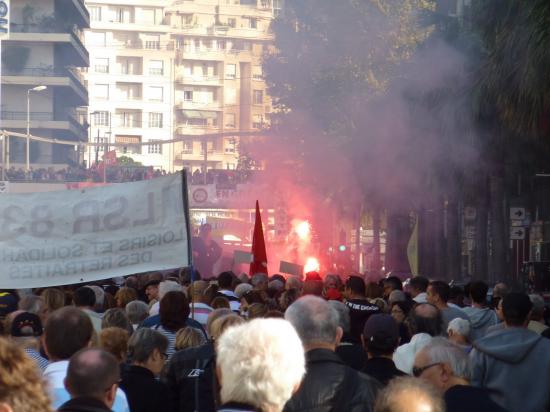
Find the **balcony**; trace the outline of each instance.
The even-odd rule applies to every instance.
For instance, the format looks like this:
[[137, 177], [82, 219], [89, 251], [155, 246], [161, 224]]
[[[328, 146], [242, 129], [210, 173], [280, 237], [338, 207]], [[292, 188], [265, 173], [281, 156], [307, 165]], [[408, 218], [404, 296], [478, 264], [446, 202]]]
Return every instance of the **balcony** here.
[[213, 118], [217, 117], [217, 114], [211, 112], [218, 112], [222, 111], [221, 104], [217, 101], [209, 102], [209, 103], [189, 101], [180, 101], [176, 103], [176, 108], [181, 110], [202, 111], [207, 111], [206, 114], [207, 114], [205, 118]]
[[161, 42], [163, 41], [151, 41], [134, 40], [123, 43], [121, 42], [110, 44], [109, 46], [101, 45], [103, 46], [96, 45], [92, 45], [92, 47], [115, 47], [122, 50], [129, 50], [133, 51], [140, 50], [164, 52], [171, 52], [175, 50], [175, 42], [173, 41]]
[[[71, 109], [61, 113], [55, 114], [51, 112], [30, 112], [30, 123], [31, 133], [39, 135], [41, 129], [56, 130], [63, 131], [66, 136], [67, 132], [73, 139], [83, 141], [87, 140], [87, 128], [79, 122], [76, 110]], [[3, 128], [10, 130], [16, 129], [26, 131], [27, 123], [27, 112], [11, 111], [2, 111], [0, 114]]]
[[206, 134], [210, 134], [214, 133], [221, 132], [221, 127], [212, 125], [191, 125], [183, 123], [178, 123], [176, 130], [176, 134], [180, 136], [198, 136]]
[[[182, 161], [204, 161], [204, 151], [194, 151], [185, 149], [177, 155], [176, 154], [176, 159]], [[222, 151], [208, 150], [207, 153], [207, 161], [212, 162], [220, 162], [224, 161], [224, 154]]]
[[68, 21], [72, 21], [76, 23], [79, 27], [84, 28], [90, 28], [90, 15], [84, 3], [84, 0], [56, 0], [55, 5], [55, 10], [64, 20]]
[[83, 33], [75, 27], [56, 20], [50, 23], [30, 24], [20, 24], [12, 23], [10, 26], [11, 34], [10, 32], [9, 43], [14, 42], [43, 43], [55, 43], [59, 48], [59, 53], [66, 61], [65, 66], [85, 67], [89, 67], [89, 54], [83, 42]]
[[215, 76], [188, 75], [187, 75], [177, 75], [176, 78], [176, 82], [183, 85], [193, 85], [214, 86], [222, 86], [220, 78], [221, 77]]
[[14, 70], [3, 66], [2, 71], [2, 84], [12, 84], [32, 86], [38, 84], [47, 86], [51, 88], [58, 87], [66, 87], [73, 93], [68, 97], [74, 100], [75, 106], [83, 106], [88, 104], [88, 92], [85, 86], [84, 79], [78, 70], [71, 68], [66, 68], [56, 69], [52, 67], [37, 67], [39, 68], [26, 67], [20, 70]]
[[259, 40], [270, 41], [274, 39], [273, 33], [269, 31], [262, 30], [251, 28], [238, 28], [225, 25], [216, 24], [211, 26], [207, 30], [207, 34], [213, 36], [233, 38], [242, 39]]

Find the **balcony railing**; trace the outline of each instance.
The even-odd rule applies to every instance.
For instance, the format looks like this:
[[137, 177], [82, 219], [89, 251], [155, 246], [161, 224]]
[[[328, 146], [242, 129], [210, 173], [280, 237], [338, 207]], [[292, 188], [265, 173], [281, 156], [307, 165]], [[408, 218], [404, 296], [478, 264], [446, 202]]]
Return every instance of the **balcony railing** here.
[[[30, 112], [29, 116], [31, 121], [69, 121], [77, 125], [78, 127], [85, 128], [85, 126], [78, 120], [79, 118], [78, 114], [75, 109], [64, 110], [65, 115], [56, 115], [52, 112]], [[27, 111], [0, 111], [0, 116], [2, 120], [8, 120], [17, 121], [22, 120], [27, 121]]]
[[173, 42], [143, 41], [139, 41], [131, 41], [124, 43], [115, 43], [115, 47], [126, 49], [133, 49], [154, 50], [173, 51], [175, 48], [175, 43]]

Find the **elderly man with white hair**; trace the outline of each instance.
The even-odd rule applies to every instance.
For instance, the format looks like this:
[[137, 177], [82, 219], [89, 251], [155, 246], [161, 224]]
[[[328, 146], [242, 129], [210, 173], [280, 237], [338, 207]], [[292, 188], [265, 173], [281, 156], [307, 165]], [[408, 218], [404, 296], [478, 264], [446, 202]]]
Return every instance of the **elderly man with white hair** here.
[[433, 339], [421, 350], [416, 354], [413, 375], [430, 383], [443, 394], [447, 412], [459, 412], [463, 411], [474, 412], [505, 412], [500, 406], [490, 399], [487, 389], [470, 386], [471, 369], [468, 356], [463, 348], [443, 338], [439, 337]]
[[468, 352], [471, 350], [472, 346], [470, 342], [471, 326], [470, 322], [464, 319], [459, 318], [455, 318], [449, 322], [447, 329], [447, 333], [450, 341], [456, 344], [463, 346]]
[[335, 351], [343, 335], [342, 329], [339, 325], [339, 316], [336, 310], [323, 299], [315, 296], [308, 295], [299, 299], [288, 307], [284, 317], [293, 325], [301, 339], [306, 353], [306, 364], [307, 372], [302, 385], [285, 406], [284, 412], [305, 411], [321, 411], [328, 410], [352, 412], [372, 412], [376, 394], [381, 386], [376, 380], [355, 370], [344, 364]]
[[221, 388], [220, 395], [222, 405], [217, 411], [224, 412], [232, 412], [243, 411], [281, 412], [285, 404], [299, 386], [305, 372], [305, 362], [303, 346], [295, 330], [289, 322], [281, 319], [256, 319], [250, 322], [237, 326], [230, 327], [222, 334], [217, 343], [217, 373]]

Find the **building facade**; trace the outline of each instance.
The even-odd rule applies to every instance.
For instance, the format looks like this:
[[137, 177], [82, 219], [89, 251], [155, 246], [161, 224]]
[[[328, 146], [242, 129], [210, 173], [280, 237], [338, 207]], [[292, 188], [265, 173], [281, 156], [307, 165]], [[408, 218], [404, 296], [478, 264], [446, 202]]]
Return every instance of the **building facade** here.
[[104, 144], [97, 149], [90, 149], [86, 155], [88, 165], [100, 160], [105, 151], [116, 149], [118, 156], [127, 156], [145, 165], [172, 172], [173, 144], [159, 144], [173, 138], [173, 95], [175, 50], [164, 15], [167, 0], [120, 0], [116, 1], [90, 0], [86, 2], [91, 18], [91, 28], [86, 33], [86, 45], [90, 51], [91, 63], [86, 77], [90, 94], [89, 119], [90, 125], [90, 141]]
[[178, 168], [185, 167], [190, 170], [205, 169], [235, 169], [238, 163], [239, 133], [259, 131], [268, 124], [271, 105], [263, 78], [261, 62], [263, 54], [272, 42], [270, 23], [282, 8], [282, 0], [182, 0], [174, 2], [167, 10], [167, 19], [176, 47], [175, 71], [176, 75], [175, 92], [175, 136], [183, 140], [175, 145], [175, 164]]
[[[87, 67], [89, 63], [89, 55], [84, 45], [82, 31], [89, 26], [89, 14], [82, 0], [11, 0], [11, 21], [9, 38], [2, 42], [2, 64], [1, 125], [2, 129], [26, 134], [28, 125], [30, 134], [48, 138], [53, 138], [74, 141], [75, 145], [63, 145], [31, 141], [29, 153], [30, 166], [34, 168], [48, 166], [55, 164], [69, 164], [80, 161], [77, 142], [85, 142], [87, 138], [86, 128], [78, 121], [77, 108], [88, 105], [88, 94], [84, 80], [77, 68]], [[13, 166], [25, 167], [27, 156], [26, 139], [10, 137], [5, 161]]]
[[[90, 97], [89, 117], [91, 142], [104, 143], [97, 149], [89, 149], [86, 158], [91, 165], [116, 143], [117, 156], [127, 155], [145, 165], [172, 171], [185, 167], [193, 171], [200, 169], [235, 169], [238, 165], [239, 133], [259, 131], [268, 123], [271, 104], [266, 92], [261, 67], [262, 55], [271, 42], [270, 23], [282, 7], [281, 0], [194, 0], [175, 1], [167, 0], [87, 0], [86, 4], [91, 15], [91, 27], [86, 34], [86, 44], [90, 52], [91, 65], [86, 75]], [[154, 142], [180, 140], [166, 145]]]

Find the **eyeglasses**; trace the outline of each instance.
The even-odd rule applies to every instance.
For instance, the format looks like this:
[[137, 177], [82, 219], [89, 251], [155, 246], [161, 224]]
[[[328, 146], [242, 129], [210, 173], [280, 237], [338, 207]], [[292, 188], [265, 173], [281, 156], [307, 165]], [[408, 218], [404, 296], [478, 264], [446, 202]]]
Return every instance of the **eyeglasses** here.
[[428, 369], [434, 366], [442, 364], [439, 362], [437, 363], [429, 364], [429, 365], [422, 367], [418, 367], [414, 366], [412, 370], [413, 376], [415, 377], [419, 377]]

